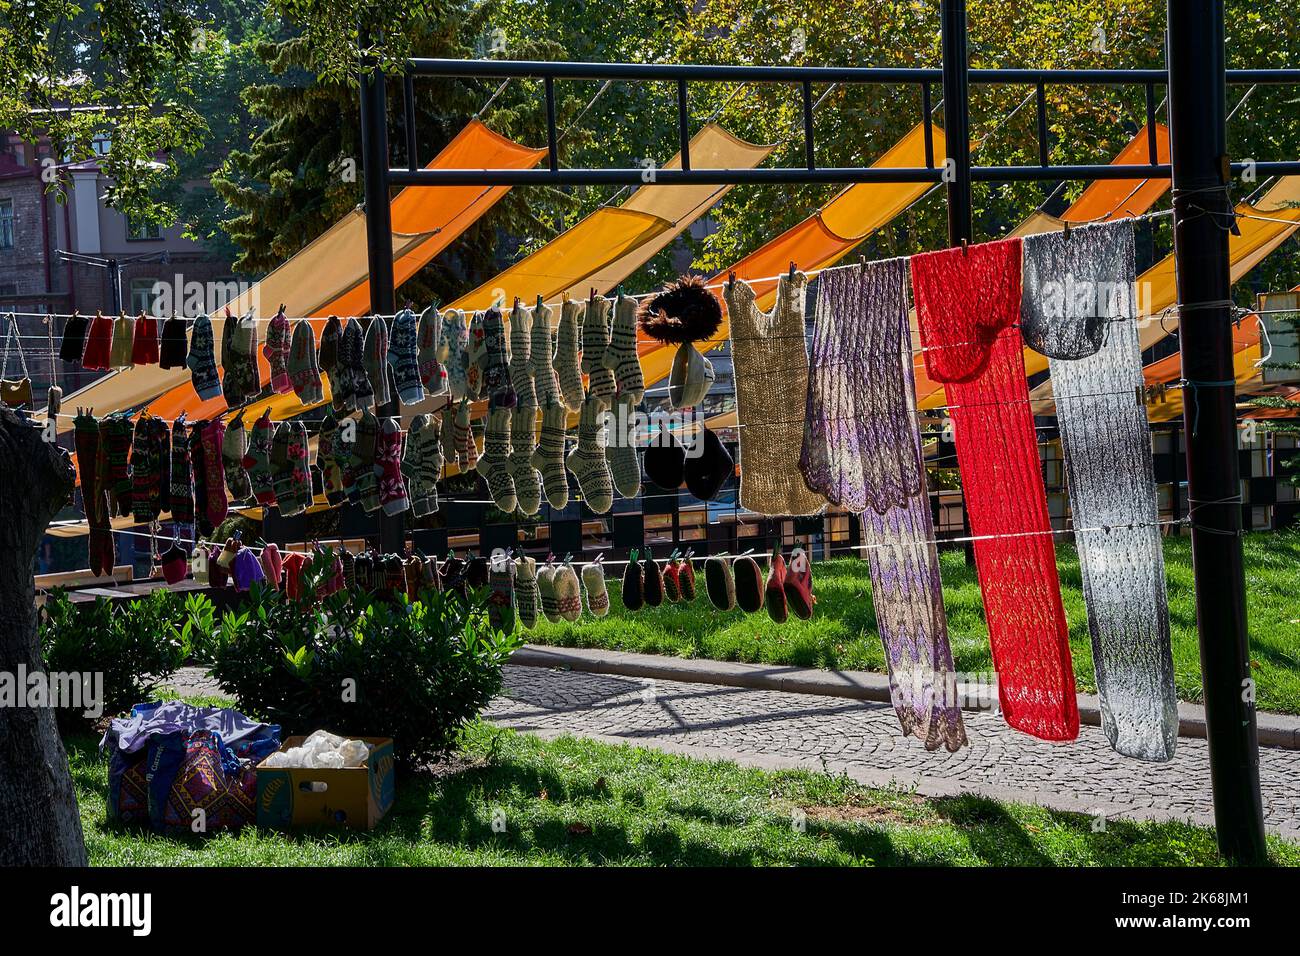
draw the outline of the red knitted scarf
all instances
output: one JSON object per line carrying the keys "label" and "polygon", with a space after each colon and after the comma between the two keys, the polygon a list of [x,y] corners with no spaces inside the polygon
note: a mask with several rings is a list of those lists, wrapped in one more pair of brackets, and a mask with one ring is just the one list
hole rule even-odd
{"label": "red knitted scarf", "polygon": [[1015,239],[914,256],[911,262],[914,294],[927,371],[932,378],[945,384],[970,523],[989,632],[1002,709],[1009,726],[1050,741],[1075,739],[1079,724],[1073,671],[1033,418],[1030,409],[1018,319],[1021,296],[1021,240]]}

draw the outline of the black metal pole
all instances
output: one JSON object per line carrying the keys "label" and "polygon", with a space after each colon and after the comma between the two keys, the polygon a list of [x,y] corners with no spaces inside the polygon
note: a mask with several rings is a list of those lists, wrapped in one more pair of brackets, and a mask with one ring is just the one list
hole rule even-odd
{"label": "black metal pole", "polygon": [[1267,857],[1259,779],[1259,757],[1247,627],[1230,310],[1229,224],[1232,211],[1227,186],[1223,0],[1169,0],[1168,11],[1169,98],[1179,339],[1186,398],[1184,412],[1189,509],[1197,617],[1215,819],[1220,852],[1236,862],[1259,864]]}
{"label": "black metal pole", "polygon": [[[388,176],[390,163],[387,126],[387,108],[385,82],[383,72],[371,63],[363,63],[360,96],[364,198],[366,217],[370,302],[371,311],[379,322],[395,311],[394,275],[392,258],[391,217]],[[404,523],[402,517],[390,517],[380,511],[378,525],[380,549],[384,554],[403,551]],[[389,403],[375,410],[379,418],[397,416],[399,409],[395,398]],[[363,30],[363,45],[369,44]]]}
{"label": "black metal pole", "polygon": [[122,312],[121,278],[118,260],[114,258],[109,258],[106,263],[106,270],[110,286],[110,297],[111,313],[115,315]]}

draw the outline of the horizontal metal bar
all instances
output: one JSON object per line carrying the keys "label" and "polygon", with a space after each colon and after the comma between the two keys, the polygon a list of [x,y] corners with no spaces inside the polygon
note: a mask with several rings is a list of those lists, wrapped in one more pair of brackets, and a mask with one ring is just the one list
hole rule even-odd
{"label": "horizontal metal bar", "polygon": [[1249,170],[1261,176],[1300,175],[1300,161],[1259,161],[1252,164],[1237,162],[1231,164],[1232,173],[1241,173]]}
{"label": "horizontal metal bar", "polygon": [[[530,170],[507,169],[417,170],[394,168],[389,173],[391,184],[400,186],[581,185],[639,185],[651,182],[670,185],[782,184],[799,183],[932,183],[941,181],[943,167],[879,168],[875,167],[722,169],[649,169],[637,168]],[[971,179],[981,181],[1048,181],[1067,180],[1171,178],[1169,165],[1146,166],[1106,165],[1083,165],[991,167],[971,167]],[[1257,167],[1263,172],[1266,163]]]}

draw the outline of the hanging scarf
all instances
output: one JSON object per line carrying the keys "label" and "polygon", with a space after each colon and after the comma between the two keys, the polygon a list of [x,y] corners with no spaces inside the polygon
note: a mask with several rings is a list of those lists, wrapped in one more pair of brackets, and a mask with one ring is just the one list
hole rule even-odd
{"label": "hanging scarf", "polygon": [[1027,345],[1047,356],[1055,395],[1102,716],[1102,729],[1116,751],[1138,759],[1171,760],[1179,728],[1170,642],[1170,630],[1149,431],[1144,407],[1134,396],[1144,382],[1134,300],[1135,269],[1132,221],[1128,220],[1026,238],[1021,328]]}
{"label": "hanging scarf", "polygon": [[1078,736],[1078,713],[1071,659],[1034,423],[1029,403],[1021,336],[1015,327],[1021,299],[1021,240],[1015,239],[914,256],[911,266],[919,326],[927,371],[934,380],[945,383],[972,535],[1002,709],[1008,725],[1043,739],[1068,740]]}
{"label": "hanging scarf", "polygon": [[917,736],[931,751],[941,745],[954,752],[967,742],[959,707],[917,422],[908,320],[906,259],[895,259],[867,265],[828,270],[820,275],[807,398],[807,423],[800,465],[810,488],[825,494],[830,501],[862,513],[861,528],[870,572],[877,625],[885,651],[893,705],[905,735]]}

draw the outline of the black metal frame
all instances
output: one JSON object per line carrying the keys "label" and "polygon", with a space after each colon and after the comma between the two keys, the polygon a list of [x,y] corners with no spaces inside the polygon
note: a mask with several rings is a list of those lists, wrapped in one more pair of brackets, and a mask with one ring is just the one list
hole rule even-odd
{"label": "black metal frame", "polygon": [[[1300,84],[1300,70],[1224,70],[1223,0],[1168,0],[1168,70],[970,70],[966,63],[966,0],[941,0],[943,68],[886,68],[629,64],[479,60],[412,59],[403,80],[407,167],[390,168],[384,76],[370,65],[363,65],[361,104],[372,311],[391,315],[394,296],[390,241],[389,186],[641,184],[644,168],[564,169],[559,164],[555,87],[556,80],[622,80],[670,82],[675,84],[681,169],[656,169],[656,184],[859,183],[946,183],[950,245],[972,241],[971,183],[978,181],[1059,181],[1087,179],[1172,179],[1175,191],[1174,220],[1179,305],[1199,312],[1180,337],[1184,374],[1203,386],[1194,423],[1190,400],[1186,412],[1189,499],[1207,504],[1191,522],[1198,615],[1217,832],[1221,851],[1235,860],[1259,863],[1266,857],[1253,697],[1243,692],[1250,679],[1239,505],[1234,393],[1222,383],[1233,378],[1228,309],[1222,305],[1230,286],[1227,236],[1220,217],[1199,214],[1190,201],[1228,216],[1227,179],[1248,165],[1228,162],[1226,147],[1226,84]],[[542,79],[547,119],[548,159],[545,170],[422,170],[417,156],[413,97],[415,77],[526,77]],[[690,82],[798,83],[803,101],[804,166],[772,169],[700,169],[690,162],[688,88]],[[917,85],[927,136],[924,168],[817,167],[811,88],[818,83]],[[1149,135],[1146,165],[1052,165],[1048,160],[1045,88],[1060,85],[1143,85]],[[1037,102],[1038,165],[1002,167],[970,166],[969,85],[1010,84],[1033,86]],[[932,86],[942,84],[949,163],[936,165],[930,135]],[[1158,163],[1154,125],[1158,86],[1168,86],[1172,163]],[[1250,163],[1256,176],[1300,174],[1300,161]],[[380,526],[385,548],[393,547],[394,521]]]}

